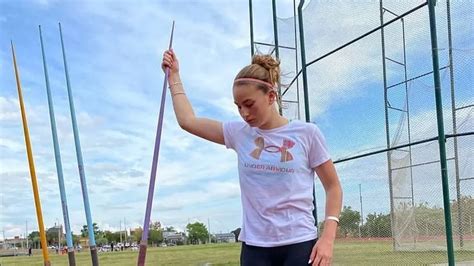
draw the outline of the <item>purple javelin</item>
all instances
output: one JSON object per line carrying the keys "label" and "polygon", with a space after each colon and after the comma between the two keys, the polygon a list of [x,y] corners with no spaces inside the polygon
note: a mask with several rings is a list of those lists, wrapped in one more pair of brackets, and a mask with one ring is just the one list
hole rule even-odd
{"label": "purple javelin", "polygon": [[[166,87],[168,79],[169,73],[169,68],[166,68],[165,73],[165,77],[164,81],[159,115],[157,130],[155,141],[154,152],[152,163],[152,167],[151,172],[149,186],[145,216],[142,235],[139,252],[137,266],[143,266],[145,263],[146,254],[148,238],[150,219],[153,199],[156,176],[157,165],[159,154],[161,134],[162,132],[163,118],[165,105],[166,93]],[[174,22],[173,20],[171,35],[169,45],[169,49],[171,49],[172,45],[174,29]]]}

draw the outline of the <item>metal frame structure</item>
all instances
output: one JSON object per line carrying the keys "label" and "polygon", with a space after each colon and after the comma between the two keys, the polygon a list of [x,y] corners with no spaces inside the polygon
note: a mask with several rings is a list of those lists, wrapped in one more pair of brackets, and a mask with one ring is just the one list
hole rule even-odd
{"label": "metal frame structure", "polygon": [[[460,243],[461,249],[463,245],[463,238],[460,200],[461,196],[460,188],[462,181],[474,179],[473,177],[459,178],[458,148],[457,137],[474,136],[474,132],[468,132],[458,133],[456,127],[456,112],[474,105],[469,105],[460,107],[456,106],[454,86],[454,66],[452,54],[452,45],[450,11],[450,0],[447,1],[449,55],[449,65],[439,67],[436,27],[435,8],[436,1],[428,0],[401,14],[396,14],[383,6],[382,0],[380,0],[380,26],[375,28],[356,38],[307,63],[306,61],[303,22],[303,10],[304,0],[300,0],[298,7],[298,26],[301,63],[301,69],[297,68],[297,74],[286,89],[281,93],[282,97],[290,89],[291,85],[301,77],[303,82],[305,121],[311,122],[309,107],[307,68],[311,65],[378,31],[381,31],[385,111],[386,143],[386,148],[333,161],[335,164],[381,153],[387,153],[392,222],[393,224],[393,199],[398,197],[392,192],[392,171],[410,167],[411,196],[407,198],[414,204],[413,179],[413,167],[429,164],[440,163],[443,195],[447,250],[449,265],[454,265],[454,255],[449,196],[447,165],[447,160],[454,160],[456,175],[456,189]],[[430,138],[412,142],[410,120],[410,107],[408,103],[408,83],[428,75],[433,75],[434,93],[436,104],[438,135]],[[428,8],[430,30],[433,70],[414,77],[408,77],[406,54],[405,23],[404,17],[423,8]],[[403,62],[399,62],[385,55],[385,28],[395,22],[400,22],[402,29],[403,53]],[[450,73],[452,114],[453,118],[453,134],[444,134],[444,125],[441,94],[440,71],[448,69]],[[388,110],[396,110],[407,115],[407,125],[408,143],[401,145],[391,145]],[[438,140],[440,159],[418,164],[413,164],[411,146]],[[275,0],[272,0],[274,26],[275,44],[268,44],[254,41],[253,32],[253,21],[252,0],[249,0],[251,56],[255,53],[255,44],[273,46],[275,51],[283,47],[278,44],[275,4]],[[403,109],[392,106],[388,98],[388,90],[397,86],[403,86],[405,95],[405,105]],[[403,80],[395,84],[388,85],[387,80],[387,62],[394,63],[403,67]],[[390,163],[390,152],[395,150],[409,153],[409,165],[394,169]],[[455,152],[453,158],[447,158],[445,142],[450,138],[454,138],[454,148]],[[389,14],[394,17],[385,22],[384,14]],[[394,250],[396,250],[394,241]]]}
{"label": "metal frame structure", "polygon": [[[408,76],[407,72],[406,49],[405,26],[404,19],[403,16],[400,20],[402,32],[403,52],[403,63],[386,56],[385,47],[385,28],[381,28],[381,41],[382,47],[384,91],[385,103],[384,101],[385,111],[386,135],[387,145],[388,149],[391,145],[390,140],[389,113],[389,109],[392,110],[405,113],[407,120],[407,125],[408,143],[411,143],[411,135],[410,118],[408,92]],[[404,109],[394,107],[390,104],[390,100],[388,96],[388,88],[393,88],[396,86],[388,86],[387,75],[387,62],[403,66],[404,80],[400,85],[404,85],[405,97]],[[410,197],[393,195],[393,178],[392,173],[397,170],[401,170],[403,168],[392,168],[391,161],[391,152],[387,152],[390,199],[391,213],[391,224],[392,236],[394,236],[393,247],[396,250],[396,235],[394,231],[394,202],[393,204],[394,199],[410,199],[412,208],[415,206],[413,184],[413,163],[411,146],[408,146],[408,150],[402,149],[396,149],[399,151],[408,153],[409,159],[411,193]],[[383,0],[380,0],[380,21],[382,26],[384,23],[384,14],[387,13],[398,18],[399,15],[391,11],[383,6]],[[416,243],[416,237],[412,240]]]}
{"label": "metal frame structure", "polygon": [[[252,1],[253,0],[249,0],[249,10],[250,32],[250,37],[251,57],[257,53],[258,53],[258,49],[256,49],[258,45],[263,46],[272,47],[270,54],[274,54],[277,59],[280,59],[280,49],[289,50],[294,51],[295,55],[295,71],[296,75],[289,85],[285,85],[286,89],[282,92],[282,87],[279,83],[278,90],[278,94],[280,95],[279,104],[279,110],[280,114],[283,114],[284,104],[288,103],[297,104],[298,119],[300,119],[300,105],[299,101],[300,97],[299,92],[299,83],[297,77],[299,76],[298,69],[299,71],[298,48],[297,31],[296,10],[296,2],[297,1],[293,0],[293,18],[295,27],[294,30],[294,47],[290,46],[280,45],[279,41],[278,32],[278,26],[277,5],[276,0],[272,0],[272,11],[273,33],[273,43],[268,43],[255,40],[254,35],[253,8]],[[287,100],[283,98],[286,93],[294,83],[296,80],[296,100]]]}
{"label": "metal frame structure", "polygon": [[[383,62],[384,94],[388,95],[388,90],[401,85],[405,86],[405,103],[406,109],[395,108],[391,106],[388,96],[385,100],[387,147],[390,148],[390,134],[388,124],[388,111],[389,109],[407,113],[407,119],[408,143],[411,143],[411,132],[408,93],[408,83],[434,73],[434,71],[427,72],[412,78],[408,78],[407,72],[406,53],[406,45],[404,19],[403,16],[400,20],[402,27],[403,55],[403,63],[397,61],[385,56],[385,44],[384,39],[385,31],[383,27],[381,31]],[[464,246],[464,234],[462,224],[461,193],[460,189],[462,180],[469,180],[469,178],[461,178],[459,171],[458,149],[457,138],[457,127],[456,112],[473,105],[466,106],[459,108],[456,107],[454,82],[454,65],[452,55],[452,37],[450,13],[450,0],[446,0],[447,8],[447,22],[449,61],[447,65],[439,68],[439,71],[449,68],[451,99],[451,108],[453,120],[453,125],[454,157],[446,159],[454,161],[455,169],[457,207],[459,243],[462,249]],[[404,69],[404,81],[391,85],[387,85],[386,65],[386,61],[401,65]],[[420,164],[413,165],[411,150],[411,146],[408,146],[408,150],[396,149],[400,151],[408,152],[410,157],[410,165],[403,168],[410,167],[411,190],[412,194],[410,198],[412,202],[412,206],[414,206],[413,184],[413,167],[435,163],[439,163],[441,160],[434,160]],[[391,168],[390,161],[390,153],[387,153],[388,161],[388,169],[391,198],[391,212],[393,215],[393,200],[403,198],[392,194],[392,172],[402,168]],[[384,19],[384,14],[388,13],[396,17],[400,17],[398,15],[383,6],[383,0],[380,0],[380,9],[381,25],[383,25]],[[392,232],[394,227],[392,223]],[[396,248],[394,241],[394,250]],[[413,242],[416,243],[416,238]],[[392,222],[394,221],[392,216]]]}

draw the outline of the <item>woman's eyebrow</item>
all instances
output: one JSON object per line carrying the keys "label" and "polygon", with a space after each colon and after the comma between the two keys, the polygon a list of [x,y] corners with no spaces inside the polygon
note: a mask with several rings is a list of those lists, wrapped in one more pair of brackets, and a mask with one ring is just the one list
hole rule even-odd
{"label": "woman's eyebrow", "polygon": [[[254,101],[251,99],[247,99],[243,101],[242,104],[244,104],[250,101]],[[238,103],[234,101],[235,104],[238,105]]]}

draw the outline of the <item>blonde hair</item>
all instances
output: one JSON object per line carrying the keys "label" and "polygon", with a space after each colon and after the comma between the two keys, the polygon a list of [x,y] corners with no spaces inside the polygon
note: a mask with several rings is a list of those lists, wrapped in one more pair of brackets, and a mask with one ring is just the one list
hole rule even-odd
{"label": "blonde hair", "polygon": [[[280,83],[280,61],[274,58],[270,55],[261,55],[257,54],[252,57],[252,63],[242,69],[237,75],[234,80],[241,79],[245,78],[256,79],[269,83],[274,87],[277,87]],[[271,88],[262,84],[257,83],[253,83],[260,89],[267,93]],[[239,84],[246,83],[246,81],[237,81],[235,85]]]}

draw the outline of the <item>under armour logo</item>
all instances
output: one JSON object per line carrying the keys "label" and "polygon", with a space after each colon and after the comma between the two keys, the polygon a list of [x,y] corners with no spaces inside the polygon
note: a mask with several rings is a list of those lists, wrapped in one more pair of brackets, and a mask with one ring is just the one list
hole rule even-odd
{"label": "under armour logo", "polygon": [[265,146],[264,140],[263,137],[257,137],[254,142],[257,148],[252,151],[250,155],[254,158],[258,160],[259,160],[262,152],[265,151],[271,153],[280,153],[281,157],[280,161],[285,162],[293,160],[293,157],[292,154],[287,150],[292,148],[293,147],[295,143],[293,141],[286,139],[283,140],[283,146],[279,147],[275,145],[271,145]]}

